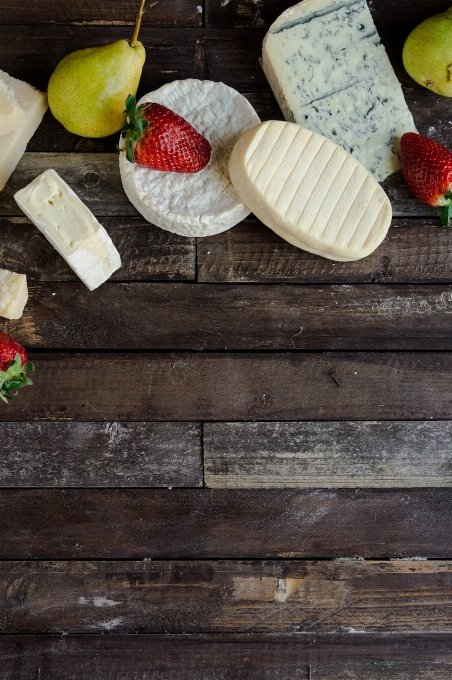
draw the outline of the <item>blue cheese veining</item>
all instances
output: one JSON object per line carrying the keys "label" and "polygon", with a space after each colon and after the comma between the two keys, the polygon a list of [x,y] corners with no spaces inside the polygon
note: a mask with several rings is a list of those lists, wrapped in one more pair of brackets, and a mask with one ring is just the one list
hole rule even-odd
{"label": "blue cheese veining", "polygon": [[286,119],[304,126],[329,138],[357,158],[379,182],[400,168],[399,151],[400,138],[405,132],[416,131],[412,116],[406,104],[401,87],[382,44],[365,0],[305,0],[283,13],[270,28],[264,41],[263,52],[263,68]]}

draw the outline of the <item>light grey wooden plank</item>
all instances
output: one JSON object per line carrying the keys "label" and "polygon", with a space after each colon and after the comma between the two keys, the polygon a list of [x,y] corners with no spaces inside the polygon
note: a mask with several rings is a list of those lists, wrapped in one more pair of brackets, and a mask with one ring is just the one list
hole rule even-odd
{"label": "light grey wooden plank", "polygon": [[198,423],[115,423],[35,423],[31,422],[15,423],[0,423],[1,454],[0,459],[0,488],[55,487],[202,487],[201,430]]}
{"label": "light grey wooden plank", "polygon": [[452,423],[447,421],[425,422],[382,422],[216,423],[206,423],[204,427],[204,458],[206,486],[213,488],[283,488],[428,487],[452,487]]}

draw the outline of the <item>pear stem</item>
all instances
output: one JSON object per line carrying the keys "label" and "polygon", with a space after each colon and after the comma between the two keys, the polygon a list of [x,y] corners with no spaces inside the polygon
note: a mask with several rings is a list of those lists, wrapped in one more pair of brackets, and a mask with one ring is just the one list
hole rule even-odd
{"label": "pear stem", "polygon": [[130,42],[130,47],[132,48],[136,46],[141,25],[143,13],[144,13],[144,7],[147,0],[141,0],[136,19],[136,21],[132,38]]}

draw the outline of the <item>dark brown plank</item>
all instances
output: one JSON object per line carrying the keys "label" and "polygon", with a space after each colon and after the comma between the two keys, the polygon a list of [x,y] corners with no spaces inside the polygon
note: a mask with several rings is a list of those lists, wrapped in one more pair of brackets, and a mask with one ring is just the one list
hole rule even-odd
{"label": "dark brown plank", "polygon": [[[12,0],[4,0],[0,6],[0,24],[62,24],[108,26],[134,26],[139,0],[97,0],[93,2],[89,0],[46,0],[46,2],[35,2],[31,0],[24,0],[20,5]],[[197,0],[162,0],[155,2],[151,0],[147,5],[143,17],[143,25],[156,26],[202,26],[202,4]],[[123,30],[125,38],[129,38],[128,29]]]}
{"label": "dark brown plank", "polygon": [[209,633],[334,633],[349,629],[362,633],[379,632],[452,632],[452,561],[321,561],[316,563],[304,561],[243,562],[198,560],[194,562],[176,561],[114,562],[0,562],[0,631],[9,634],[57,633],[93,633],[112,632],[116,634]]}
{"label": "dark brown plank", "polygon": [[[116,281],[147,280],[194,280],[196,276],[196,240],[192,238],[182,237],[153,226],[141,217],[118,218],[114,217],[104,217],[101,222],[111,237],[121,256],[122,266],[111,278]],[[29,281],[79,281],[78,278],[47,240],[23,215],[22,217],[0,217],[0,267],[26,274]]]}
{"label": "dark brown plank", "polygon": [[64,636],[26,636],[10,635],[0,637],[0,680],[27,680],[41,676],[45,680],[88,678],[92,680],[167,680],[230,680],[307,680],[310,672],[312,680],[405,680],[413,678],[428,678],[432,680],[450,680],[452,669],[452,637],[447,634],[385,634],[352,635],[341,633],[337,634],[293,635],[178,635],[129,636],[111,635]]}
{"label": "dark brown plank", "polygon": [[0,411],[0,421],[45,420],[121,421],[278,420],[403,420],[450,419],[452,398],[452,353],[298,353],[200,354],[181,353],[147,354],[30,354],[36,366],[33,388],[22,389],[19,397]]}
{"label": "dark brown plank", "polygon": [[193,487],[202,486],[203,480],[200,425],[184,423],[23,423],[0,423],[0,438],[2,442],[2,453],[0,461],[0,487]]}
{"label": "dark brown plank", "polygon": [[0,559],[10,560],[35,559],[200,559],[335,558],[340,557],[380,559],[425,557],[435,559],[452,559],[452,493],[450,489],[420,490],[356,490],[334,491],[174,489],[87,490],[0,490]]}
{"label": "dark brown plank", "polygon": [[213,488],[342,488],[447,487],[452,486],[452,423],[444,421],[431,422],[359,422],[247,423],[204,423],[204,465],[206,486]]}
{"label": "dark brown plank", "polygon": [[250,283],[255,282],[319,283],[449,283],[452,278],[452,256],[451,252],[452,234],[440,226],[436,219],[422,220],[394,220],[387,236],[382,245],[367,258],[353,262],[342,263],[330,261],[297,248],[282,239],[256,219],[246,220],[230,230],[216,236],[198,240],[198,280],[204,282]]}
{"label": "dark brown plank", "polygon": [[51,349],[226,350],[452,350],[452,286],[396,286],[392,285],[334,286],[228,285],[227,293],[221,284],[151,283],[107,283],[92,293],[80,282],[31,284],[29,288],[29,300],[21,320],[5,322],[6,331],[30,349]]}

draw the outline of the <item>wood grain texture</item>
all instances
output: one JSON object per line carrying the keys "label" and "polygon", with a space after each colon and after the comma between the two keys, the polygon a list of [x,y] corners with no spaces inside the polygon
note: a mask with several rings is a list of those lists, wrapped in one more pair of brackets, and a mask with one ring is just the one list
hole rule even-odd
{"label": "wood grain texture", "polygon": [[349,420],[450,420],[452,397],[452,353],[288,353],[238,353],[234,354],[212,353],[68,354],[30,353],[36,367],[33,388],[22,389],[20,396],[0,412],[0,421],[44,420],[121,421],[162,421]]}
{"label": "wood grain texture", "polygon": [[[139,0],[97,0],[93,2],[89,0],[46,0],[46,2],[35,2],[31,0],[25,0],[19,4],[11,0],[3,0],[0,6],[0,24],[29,24],[33,25],[48,24],[61,24],[107,26],[134,26]],[[143,16],[143,25],[158,26],[194,26],[198,27],[202,25],[202,14],[199,10],[200,4],[198,0],[159,0],[149,2]],[[127,31],[123,29],[124,37],[129,38]]]}
{"label": "wood grain texture", "polygon": [[[103,217],[102,222],[119,252],[123,266],[110,277],[114,281],[153,280],[194,280],[196,276],[196,239],[180,236],[155,227],[140,217],[117,218],[113,217]],[[28,219],[23,217],[0,217],[0,267],[27,275],[28,281],[76,281],[80,284],[80,280],[42,234],[32,225]]]}
{"label": "wood grain texture", "polygon": [[204,453],[205,485],[212,488],[363,488],[441,487],[452,486],[452,424],[446,421],[431,422],[403,422],[251,423],[205,423],[204,428]]}
{"label": "wood grain texture", "polygon": [[102,635],[72,636],[29,636],[9,635],[0,637],[0,680],[27,680],[41,676],[47,680],[151,680],[304,680],[324,680],[401,680],[424,678],[431,680],[450,680],[452,669],[452,636],[440,633],[408,634],[374,634],[360,635],[315,633],[302,635],[162,635],[140,636]]}
{"label": "wood grain texture", "polygon": [[10,490],[0,490],[0,560],[96,559],[257,559],[290,558],[311,559],[343,557],[377,559],[426,557],[433,559],[452,559],[452,493],[451,489],[419,490],[351,490],[331,491],[174,489],[170,490],[119,489],[113,490]]}
{"label": "wood grain texture", "polygon": [[381,632],[452,632],[452,563],[448,561],[323,561],[315,563],[304,561],[244,562],[199,560],[194,562],[175,561],[127,562],[0,562],[0,631],[4,634],[62,633],[169,634],[192,633],[337,633],[351,628],[358,633]]}
{"label": "wood grain texture", "polygon": [[452,350],[452,286],[400,286],[388,285],[338,286],[228,285],[227,294],[221,284],[151,283],[107,283],[92,293],[82,283],[36,283],[29,286],[29,299],[21,320],[5,322],[5,331],[29,349],[51,349],[229,350]]}
{"label": "wood grain texture", "polygon": [[0,439],[2,443],[2,453],[0,461],[0,487],[167,487],[197,487],[203,485],[203,475],[201,453],[201,428],[199,424],[171,423],[23,423],[0,423]]}
{"label": "wood grain texture", "polygon": [[321,283],[449,283],[452,278],[452,256],[451,252],[452,234],[440,226],[436,219],[424,220],[394,220],[385,240],[370,256],[358,261],[343,263],[330,261],[297,248],[282,239],[255,218],[244,221],[232,229],[216,236],[198,240],[197,248],[198,258],[198,281],[206,282],[250,283],[254,282]]}

